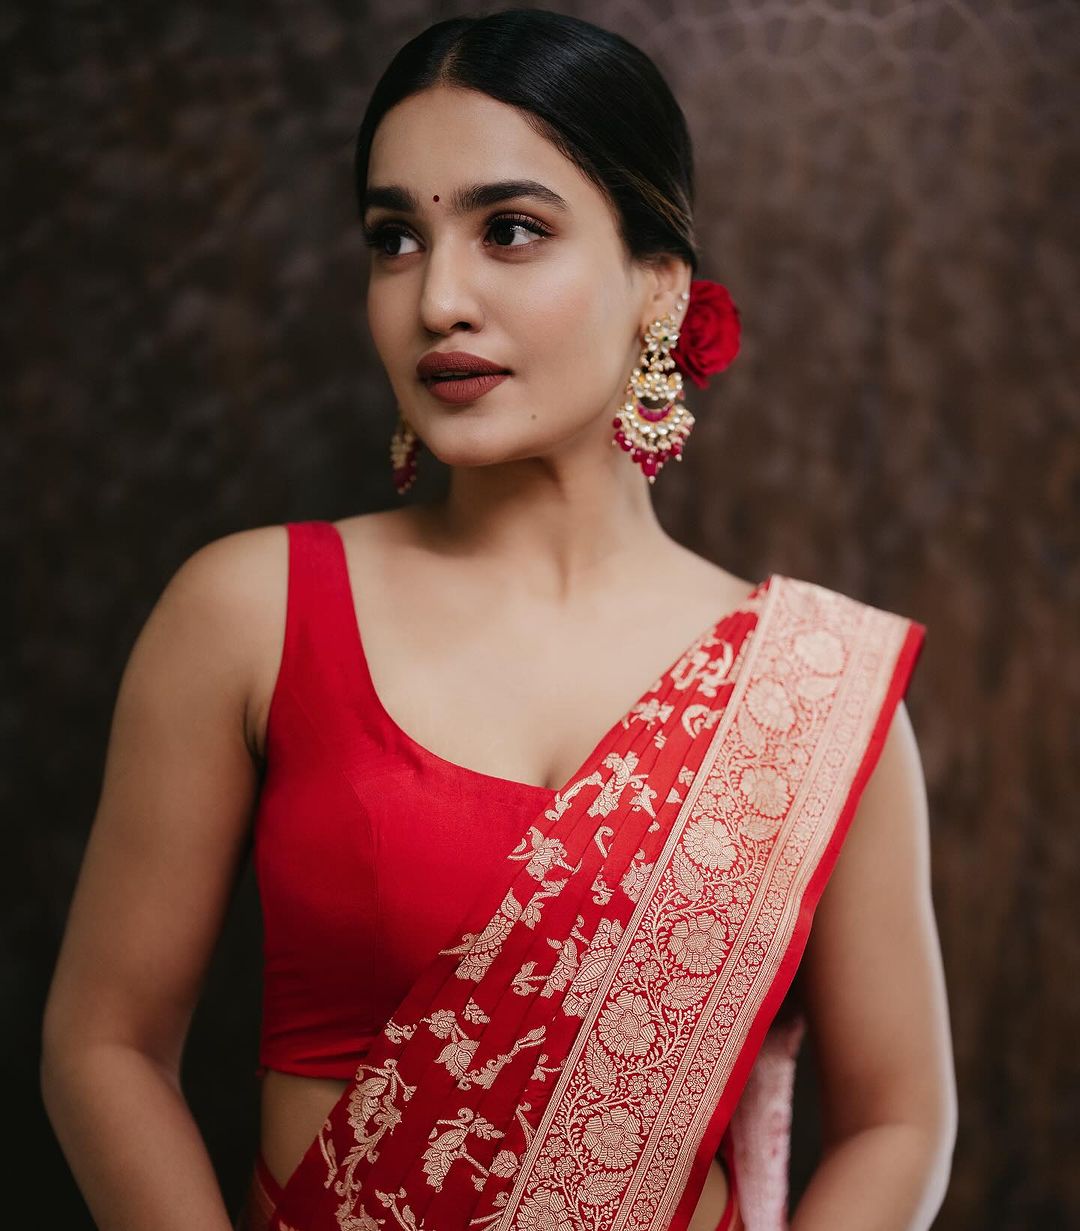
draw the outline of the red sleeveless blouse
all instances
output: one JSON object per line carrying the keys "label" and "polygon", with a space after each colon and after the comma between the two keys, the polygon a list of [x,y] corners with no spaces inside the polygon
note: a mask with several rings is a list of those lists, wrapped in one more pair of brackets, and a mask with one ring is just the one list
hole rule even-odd
{"label": "red sleeveless blouse", "polygon": [[326,521],[288,522],[288,598],[283,654],[268,716],[265,772],[254,820],[254,860],[262,912],[264,965],[259,1070],[350,1080],[368,1047],[436,951],[457,941],[474,896],[486,892],[531,820],[555,797],[552,790],[463,768],[434,754],[409,737],[383,708],[369,674],[357,620],[343,542],[336,526]]}
{"label": "red sleeveless blouse", "polygon": [[[489,900],[505,869],[506,858],[557,791],[472,770],[444,759],[413,740],[383,708],[368,671],[343,541],[333,522],[313,520],[288,524],[288,586],[284,646],[267,719],[265,771],[254,818],[254,861],[263,921],[263,982],[258,1074],[272,1069],[296,1075],[351,1080],[374,1039],[438,951],[458,942],[475,899]],[[728,634],[739,642],[754,620],[738,619]],[[797,997],[797,979],[776,1016],[782,1020]],[[589,753],[589,758],[614,736],[622,715]]]}

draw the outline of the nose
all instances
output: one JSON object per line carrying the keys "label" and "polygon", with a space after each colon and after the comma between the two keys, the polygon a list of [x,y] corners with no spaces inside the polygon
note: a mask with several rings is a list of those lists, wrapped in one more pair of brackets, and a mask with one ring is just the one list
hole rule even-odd
{"label": "nose", "polygon": [[431,244],[425,264],[419,307],[420,318],[425,329],[434,334],[445,334],[462,327],[475,330],[481,326],[482,314],[474,283],[477,272],[473,267],[464,241],[446,237],[442,241]]}

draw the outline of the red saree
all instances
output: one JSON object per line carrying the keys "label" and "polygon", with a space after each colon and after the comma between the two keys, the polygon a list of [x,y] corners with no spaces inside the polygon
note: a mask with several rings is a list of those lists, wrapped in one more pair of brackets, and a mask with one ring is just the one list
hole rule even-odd
{"label": "red saree", "polygon": [[786,1151],[793,1061],[803,1028],[802,1018],[769,1029],[800,962],[816,907],[923,642],[923,625],[805,581],[774,574],[693,643],[607,736],[506,857],[505,874],[494,899],[473,902],[461,941],[437,953],[395,1011],[277,1199],[269,1224],[273,1231],[511,1231],[685,1231],[722,1137],[746,1231],[785,1227]]}

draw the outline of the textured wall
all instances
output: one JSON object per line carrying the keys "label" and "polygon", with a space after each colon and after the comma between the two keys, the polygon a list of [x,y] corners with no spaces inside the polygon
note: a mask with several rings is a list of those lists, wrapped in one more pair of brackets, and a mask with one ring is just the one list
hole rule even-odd
{"label": "textured wall", "polygon": [[[690,391],[698,423],[684,463],[661,474],[653,492],[664,523],[680,539],[746,577],[776,570],[814,580],[926,622],[929,636],[909,697],[931,793],[935,895],[950,991],[961,1100],[960,1138],[941,1228],[1053,1228],[1080,1223],[1080,1181],[1065,1159],[1080,1136],[1076,801],[1078,790],[1080,413],[1077,224],[1080,213],[1080,11],[1071,0],[610,1],[561,7],[625,33],[655,57],[685,107],[697,146],[703,275],[726,283],[744,313],[744,351],[707,394]],[[364,257],[349,184],[351,142],[371,84],[399,43],[435,19],[474,8],[399,0],[114,6],[68,1],[0,6],[5,171],[3,536],[11,579],[0,725],[14,764],[2,787],[8,846],[2,919],[3,1089],[50,1204],[45,1226],[89,1226],[38,1104],[35,1068],[39,1011],[95,801],[115,687],[135,634],[168,576],[198,545],[236,528],[303,517],[336,517],[393,503],[387,450],[393,402],[364,328]],[[238,1200],[254,1141],[259,917],[249,875],[242,886],[195,1023],[184,1078],[231,1201]],[[813,1075],[801,1067],[792,1176],[797,1195],[815,1161]],[[437,462],[423,454],[418,497],[438,489]]]}

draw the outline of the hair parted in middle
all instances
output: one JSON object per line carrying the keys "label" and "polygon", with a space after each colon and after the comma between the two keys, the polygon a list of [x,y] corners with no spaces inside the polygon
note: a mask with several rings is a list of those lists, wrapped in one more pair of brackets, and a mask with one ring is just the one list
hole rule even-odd
{"label": "hair parted in middle", "polygon": [[584,20],[542,9],[511,8],[477,16],[449,18],[429,26],[399,49],[376,84],[357,134],[354,159],[355,184],[359,204],[366,188],[371,144],[380,121],[393,106],[417,92],[440,85],[474,90],[521,110],[524,119],[580,169],[609,201],[629,259],[643,264],[672,254],[685,260],[695,274],[700,263],[692,217],[694,180],[692,144],[684,114],[660,71],[645,53],[622,36]]}

